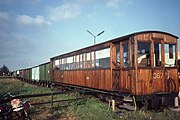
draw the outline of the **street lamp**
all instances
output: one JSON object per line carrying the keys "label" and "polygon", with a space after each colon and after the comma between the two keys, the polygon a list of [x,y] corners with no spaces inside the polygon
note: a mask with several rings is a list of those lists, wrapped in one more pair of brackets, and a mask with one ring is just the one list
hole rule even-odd
{"label": "street lamp", "polygon": [[103,31],[96,35],[92,34],[89,30],[86,31],[94,37],[94,46],[96,42],[96,37],[101,35],[101,34],[105,32],[106,31]]}

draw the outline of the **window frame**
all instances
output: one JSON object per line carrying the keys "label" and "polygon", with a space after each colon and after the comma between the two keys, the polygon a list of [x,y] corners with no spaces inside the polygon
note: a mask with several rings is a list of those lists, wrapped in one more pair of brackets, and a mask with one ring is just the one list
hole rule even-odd
{"label": "window frame", "polygon": [[[166,54],[164,53],[163,52],[163,48],[164,50],[163,45],[161,41],[157,41],[155,39],[153,43],[155,43],[153,45],[154,49],[153,53],[154,57],[152,58],[154,58],[153,63],[154,61],[154,66],[153,67],[157,68],[161,68],[163,65],[163,54]],[[160,44],[161,45],[159,49],[161,53],[158,54],[162,56],[158,56],[161,57],[161,62],[159,66],[156,65],[155,51],[155,44]],[[160,59],[160,58],[159,57],[159,59]]]}
{"label": "window frame", "polygon": [[[83,70],[98,69],[96,70],[101,69],[110,69],[111,65],[110,67],[110,57],[111,59],[110,52],[110,47],[101,48],[101,49],[97,47],[97,49],[93,49],[89,51],[81,52],[74,54],[66,55],[62,56],[58,56],[58,57],[53,59],[53,66],[55,66],[55,61],[58,60],[59,60],[59,67],[61,68],[57,69],[52,69],[55,70],[68,71],[79,70]],[[105,49],[109,49],[109,66],[107,67],[97,67],[95,62],[98,61],[96,58],[97,57],[96,54],[99,50],[100,51]],[[68,69],[64,68],[67,67],[65,66],[70,64],[66,61],[70,58],[72,59],[72,65],[71,69],[69,66],[68,67]],[[89,65],[88,63],[89,61]]]}
{"label": "window frame", "polygon": [[[177,61],[176,58],[177,60],[176,55],[176,44],[174,43],[170,43],[166,42],[165,44],[164,42],[164,66],[166,67],[176,67],[177,66],[177,62],[175,61]],[[166,64],[166,45],[168,45],[167,49],[168,47],[168,51],[167,54],[169,57],[168,59],[170,60],[170,59],[174,59],[174,64]],[[170,50],[169,51],[171,44],[172,46],[171,50],[172,48],[172,54],[173,58],[170,58]],[[174,50],[173,48],[174,45]],[[171,60],[171,61],[172,61],[173,60]],[[172,65],[173,66],[171,66],[171,65]]]}
{"label": "window frame", "polygon": [[[152,64],[151,58],[152,60],[152,54],[151,56],[152,52],[152,48],[151,50],[152,42],[150,41],[146,41],[142,40],[141,42],[141,40],[137,40],[137,54],[136,52],[137,56],[137,67],[140,68],[151,68],[153,63]],[[139,52],[138,54],[139,48],[139,43],[149,43],[149,59],[150,65],[147,65],[148,63],[147,64],[146,62],[146,66],[139,66],[138,57]],[[148,61],[148,58],[146,58],[146,61]],[[145,52],[146,52],[146,51],[145,50]],[[144,53],[144,55],[145,55],[145,54]],[[147,56],[146,55],[146,57],[147,57]]]}

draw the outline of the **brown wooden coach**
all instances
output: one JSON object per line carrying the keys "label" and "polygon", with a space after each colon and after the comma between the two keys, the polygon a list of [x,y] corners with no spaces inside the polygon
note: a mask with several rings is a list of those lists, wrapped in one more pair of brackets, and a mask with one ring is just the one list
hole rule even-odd
{"label": "brown wooden coach", "polygon": [[135,96],[137,101],[141,101],[145,102],[149,101],[153,104],[174,104],[174,98],[177,97],[179,91],[178,72],[177,68],[178,54],[178,45],[177,41],[178,37],[168,33],[159,31],[144,31],[135,33],[121,37],[105,42],[88,47],[65,54],[54,57],[50,59],[50,77],[52,81],[84,87],[112,92],[125,93]]}

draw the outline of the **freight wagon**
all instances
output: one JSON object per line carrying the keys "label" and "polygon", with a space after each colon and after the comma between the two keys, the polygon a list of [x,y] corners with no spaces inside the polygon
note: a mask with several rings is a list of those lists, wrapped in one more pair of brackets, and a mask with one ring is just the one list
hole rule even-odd
{"label": "freight wagon", "polygon": [[32,74],[31,78],[32,80],[37,81],[50,81],[50,73],[49,75],[50,71],[49,62],[48,62],[46,63],[45,63],[35,66],[31,68],[32,73],[31,76]]}
{"label": "freight wagon", "polygon": [[39,66],[39,80],[46,81],[50,81],[50,62],[46,62],[48,63],[44,63],[40,65]]}
{"label": "freight wagon", "polygon": [[36,66],[32,67],[32,78],[31,76],[32,80],[36,81],[39,81],[39,74],[40,74],[39,70],[39,66]]}

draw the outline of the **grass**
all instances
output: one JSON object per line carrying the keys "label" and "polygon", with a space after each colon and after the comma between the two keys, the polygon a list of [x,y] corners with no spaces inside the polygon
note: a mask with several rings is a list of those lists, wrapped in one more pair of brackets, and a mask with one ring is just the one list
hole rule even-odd
{"label": "grass", "polygon": [[[179,111],[177,112],[166,109],[165,110],[164,112],[150,111],[149,110],[143,111],[139,110],[135,111],[132,111],[120,110],[116,108],[117,111],[121,111],[119,113],[124,115],[122,116],[112,111],[107,104],[103,102],[98,99],[91,96],[86,99],[86,100],[82,101],[76,101],[69,103],[66,102],[62,103],[55,103],[53,104],[53,108],[51,108],[51,105],[48,105],[34,106],[31,108],[30,115],[33,120],[180,120],[180,113]],[[0,95],[2,95],[5,93],[10,92],[16,95],[33,94],[44,93],[48,93],[52,91],[51,89],[42,87],[39,87],[22,82],[15,79],[0,79]],[[88,97],[86,96],[81,95],[78,93],[72,93],[70,94],[66,94],[54,96],[54,100],[59,100],[70,99],[78,97]],[[50,101],[52,97],[40,97],[31,99],[30,100],[31,103],[36,102]]]}
{"label": "grass", "polygon": [[172,111],[167,109],[163,112],[159,112],[151,110],[153,111],[139,111],[141,110],[134,112],[126,112],[126,114],[123,119],[124,120],[180,120],[180,112]]}
{"label": "grass", "polygon": [[51,92],[51,89],[43,87],[39,87],[25,83],[20,81],[16,79],[0,79],[0,89],[1,87],[0,95],[1,95],[5,94],[9,92],[15,95],[24,95],[31,94],[46,93]]}
{"label": "grass", "polygon": [[75,112],[77,115],[79,120],[114,120],[118,119],[118,115],[117,117],[109,108],[107,104],[102,102],[97,99],[93,98],[91,98],[87,100],[86,103],[87,104],[81,105],[76,107]]}

